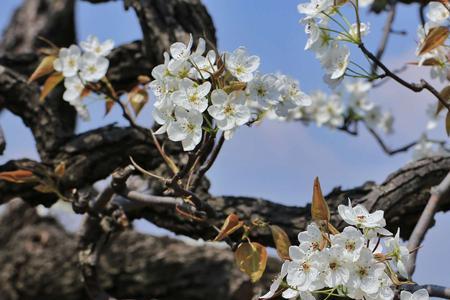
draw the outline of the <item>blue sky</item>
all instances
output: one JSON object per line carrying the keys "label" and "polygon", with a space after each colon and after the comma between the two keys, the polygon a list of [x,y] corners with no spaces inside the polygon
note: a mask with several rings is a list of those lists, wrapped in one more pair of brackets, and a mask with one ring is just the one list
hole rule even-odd
{"label": "blue sky", "polygon": [[[256,196],[291,205],[303,205],[310,200],[313,177],[319,175],[325,192],[338,185],[348,188],[361,184],[368,180],[380,182],[386,178],[388,174],[402,166],[411,159],[410,153],[390,157],[385,155],[373,139],[363,129],[360,136],[354,137],[324,128],[306,127],[298,123],[265,122],[261,126],[239,130],[233,139],[225,144],[224,149],[209,175],[212,181],[212,193],[219,194]],[[204,0],[216,26],[220,50],[231,50],[242,45],[247,47],[249,51],[261,57],[263,72],[282,72],[297,78],[305,92],[311,92],[318,89],[328,90],[321,80],[323,72],[312,54],[303,50],[305,39],[302,26],[298,24],[299,16],[296,10],[297,0]],[[78,1],[76,14],[78,38],[83,40],[90,34],[98,35],[101,39],[112,38],[119,44],[142,38],[140,28],[132,11],[124,12],[121,1],[97,5]],[[393,112],[396,117],[395,134],[385,138],[391,146],[398,146],[417,138],[421,133],[426,123],[424,110],[431,97],[425,94],[417,95],[393,83],[389,83],[371,93],[372,100]],[[450,279],[445,277],[443,270],[450,268],[450,262],[437,262],[436,258],[443,257],[450,247],[449,241],[445,241],[445,247],[435,246],[444,241],[446,227],[450,226],[450,217],[439,214],[438,224],[427,236],[426,243],[419,257],[416,280],[450,285]],[[396,68],[413,59],[415,45],[415,29],[418,23],[417,7],[401,6],[394,27],[398,30],[411,30],[407,36],[393,36],[389,44],[385,59],[388,64]],[[8,143],[6,154],[0,161],[26,156],[37,158],[31,135],[17,118],[6,112],[1,115],[0,122],[5,131]],[[92,115],[92,121],[88,123],[79,121],[78,131],[83,131],[116,121],[126,126],[117,109],[103,119],[103,106],[100,100],[90,100],[89,109]],[[362,19],[371,23],[371,32],[365,41],[369,48],[375,49],[380,39],[386,15],[377,16],[363,12]],[[4,0],[0,5],[0,30],[6,25],[13,10],[21,2],[17,0]],[[151,110],[148,106],[141,114],[139,122],[144,125],[151,125]],[[411,67],[402,75],[411,80],[415,80],[424,74]],[[443,128],[437,128],[431,135],[444,139]],[[357,49],[351,49],[357,57]]]}

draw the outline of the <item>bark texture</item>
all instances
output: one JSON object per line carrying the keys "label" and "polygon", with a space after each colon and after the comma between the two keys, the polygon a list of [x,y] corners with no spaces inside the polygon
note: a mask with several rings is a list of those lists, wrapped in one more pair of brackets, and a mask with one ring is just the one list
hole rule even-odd
{"label": "bark texture", "polygon": [[[100,259],[99,275],[102,287],[112,295],[119,298],[150,299],[184,299],[189,300],[212,299],[223,300],[227,299],[238,300],[250,299],[268,285],[280,265],[277,260],[271,258],[265,279],[257,285],[252,285],[247,277],[238,270],[234,262],[233,253],[227,249],[185,243],[165,237],[152,237],[131,231],[127,231],[111,237],[106,249]],[[53,218],[37,216],[36,210],[19,200],[14,200],[0,219],[0,264],[0,292],[2,300],[52,299],[79,300],[87,298],[81,279],[78,267],[76,238],[72,234],[68,233]]]}

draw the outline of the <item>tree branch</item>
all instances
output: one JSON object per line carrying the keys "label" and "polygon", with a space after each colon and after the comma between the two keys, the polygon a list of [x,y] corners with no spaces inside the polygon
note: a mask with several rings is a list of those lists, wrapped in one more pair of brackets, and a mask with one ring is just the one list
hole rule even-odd
{"label": "tree branch", "polygon": [[[129,230],[118,234],[114,234],[101,256],[98,266],[98,276],[100,287],[115,298],[129,298],[169,300],[173,299],[194,300],[214,299],[219,300],[246,300],[266,290],[274,276],[278,273],[280,265],[277,260],[269,258],[267,269],[262,281],[253,285],[248,277],[240,271],[235,264],[233,253],[215,242],[214,246],[193,241],[187,243],[166,237],[153,237]],[[82,300],[88,299],[79,274],[76,238],[72,234],[67,232],[51,217],[39,217],[34,209],[20,201],[15,200],[9,205],[0,219],[0,290],[2,300],[31,299],[49,299]]]}
{"label": "tree branch", "polygon": [[[389,7],[389,12],[386,21],[385,25],[384,25],[382,38],[375,56],[377,60],[381,60],[385,52],[389,37],[392,31],[392,28],[396,13],[396,4],[394,1]],[[371,74],[376,75],[376,73],[378,66],[377,64],[373,64],[372,67]]]}
{"label": "tree branch", "polygon": [[0,155],[2,155],[6,147],[6,142],[2,128],[0,126]]}
{"label": "tree branch", "polygon": [[378,76],[378,78],[389,77],[393,79],[405,87],[417,93],[422,91],[427,90],[435,96],[443,106],[447,108],[448,111],[450,111],[450,105],[439,93],[436,89],[425,80],[423,79],[420,80],[420,83],[410,83],[401,78],[384,65],[380,60],[367,49],[362,42],[359,47],[365,55],[383,70],[385,74]]}
{"label": "tree branch", "polygon": [[385,153],[391,156],[399,153],[408,151],[410,149],[419,143],[421,141],[415,141],[398,148],[394,149],[392,149],[385,144],[385,143],[379,134],[372,128],[365,123],[367,129],[375,139],[377,142],[381,147]]}
{"label": "tree branch", "polygon": [[439,203],[450,191],[450,173],[445,177],[440,184],[432,188],[431,189],[431,194],[430,198],[421,215],[410,237],[408,245],[408,249],[412,252],[408,263],[407,270],[410,277],[414,273],[416,260],[419,247],[424,238],[426,233],[431,226],[432,221],[436,212],[438,208]]}

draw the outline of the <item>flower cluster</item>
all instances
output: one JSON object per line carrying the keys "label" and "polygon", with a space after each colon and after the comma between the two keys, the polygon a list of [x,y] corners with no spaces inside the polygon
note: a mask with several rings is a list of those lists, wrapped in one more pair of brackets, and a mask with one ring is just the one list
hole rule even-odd
{"label": "flower cluster", "polygon": [[341,128],[346,122],[355,121],[364,121],[372,130],[377,128],[389,134],[393,132],[393,115],[388,111],[383,111],[381,107],[369,100],[369,92],[372,88],[372,84],[363,80],[357,80],[350,82],[345,82],[342,89],[335,90],[332,94],[328,95],[321,91],[316,92],[311,94],[312,105],[307,107],[301,107],[291,112],[288,118],[296,120],[303,120],[309,122],[314,122],[319,126],[327,126],[331,128]]}
{"label": "flower cluster", "polygon": [[53,66],[56,71],[61,73],[64,77],[64,85],[66,89],[63,95],[63,99],[68,102],[76,108],[81,117],[86,119],[90,117],[85,106],[81,101],[87,83],[96,82],[102,79],[105,75],[109,66],[109,62],[106,56],[110,53],[113,48],[114,44],[112,40],[107,40],[102,43],[94,36],[89,36],[86,41],[80,43],[81,48],[76,45],[72,45],[68,48],[60,48],[58,57],[53,61]]}
{"label": "flower cluster", "polygon": [[192,34],[188,44],[177,42],[170,46],[170,53],[164,53],[165,62],[152,70],[153,81],[149,84],[157,99],[154,104],[153,116],[156,122],[162,126],[154,133],[159,134],[167,133],[169,139],[173,141],[181,141],[185,151],[191,151],[200,143],[204,130],[214,134],[219,130],[223,131],[225,139],[229,139],[237,128],[252,121],[252,115],[256,120],[261,112],[271,111],[280,116],[287,116],[289,112],[300,106],[307,106],[311,102],[308,96],[301,91],[297,82],[285,75],[273,74],[259,74],[260,57],[253,55],[249,55],[245,48],[241,47],[230,53],[219,53],[214,50],[206,51],[205,42],[201,37],[194,51]]}
{"label": "flower cluster", "polygon": [[[370,213],[361,205],[352,206],[350,199],[348,206],[340,205],[337,210],[342,219],[349,225],[341,232],[331,234],[314,223],[310,224],[305,231],[298,234],[299,245],[289,247],[289,254],[290,260],[285,261],[282,266],[281,272],[271,286],[269,292],[260,298],[267,299],[282,291],[282,298],[289,299],[299,297],[303,299],[315,299],[313,295],[331,295],[356,299],[371,299],[386,300],[394,298],[393,286],[399,283],[396,273],[408,279],[406,268],[410,255],[408,249],[400,243],[399,230],[393,238],[389,231],[384,228],[386,224],[383,210]],[[409,294],[404,294],[401,299],[407,299]]]}
{"label": "flower cluster", "polygon": [[[298,5],[298,11],[305,16],[300,22],[305,25],[305,32],[308,38],[305,46],[305,50],[312,50],[321,64],[325,71],[324,80],[332,87],[336,87],[347,73],[351,76],[371,76],[354,62],[351,62],[366,73],[361,75],[360,70],[356,71],[349,68],[350,60],[350,52],[345,43],[360,44],[362,35],[363,36],[369,33],[369,24],[361,23],[350,23],[344,15],[338,9],[347,1],[338,2],[331,0],[312,0],[308,3],[302,3]],[[356,0],[355,9],[357,10],[358,2]],[[366,5],[371,4],[367,1]]]}
{"label": "flower cluster", "polygon": [[424,44],[430,41],[429,37],[431,36],[432,31],[442,29],[446,32],[448,32],[447,28],[450,24],[450,14],[449,7],[442,2],[430,2],[428,5],[428,11],[426,15],[427,22],[423,25],[425,26],[419,25],[417,33],[419,42],[416,53],[419,58],[418,66],[431,66],[430,72],[431,78],[438,78],[441,82],[445,82],[447,79],[447,75],[450,70],[450,64],[448,60],[448,48],[444,41],[438,46],[429,51],[424,51]]}

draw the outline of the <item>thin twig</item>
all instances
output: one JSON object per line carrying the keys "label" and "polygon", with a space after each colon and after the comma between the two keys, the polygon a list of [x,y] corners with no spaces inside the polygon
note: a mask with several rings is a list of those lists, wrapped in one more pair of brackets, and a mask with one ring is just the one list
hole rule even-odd
{"label": "thin twig", "polygon": [[402,152],[405,152],[419,143],[419,141],[415,141],[398,148],[394,149],[392,149],[386,145],[386,144],[378,133],[364,122],[364,125],[365,123],[367,129],[375,139],[377,142],[381,147],[385,153],[391,156]]}
{"label": "thin twig", "polygon": [[[447,194],[450,190],[450,172],[447,175],[438,186],[432,188],[430,198],[417,223],[409,239],[408,246],[408,250],[416,249],[419,247],[424,238],[426,233],[428,230],[436,212],[439,202],[443,196]],[[407,270],[410,277],[413,274],[415,269],[417,254],[418,250],[412,252],[408,263]]]}
{"label": "thin twig", "polygon": [[376,56],[367,49],[363,43],[359,43],[359,47],[365,55],[382,69],[385,72],[378,78],[389,77],[393,79],[405,87],[417,93],[423,91],[424,89],[427,90],[435,96],[448,111],[450,111],[450,104],[442,97],[438,91],[425,80],[423,79],[420,80],[420,83],[410,83],[401,78],[384,65],[380,60],[378,60]]}
{"label": "thin twig", "polygon": [[217,158],[220,151],[225,141],[225,137],[223,132],[222,134],[213,150],[212,150],[211,154],[209,158],[206,162],[199,170],[197,176],[194,180],[193,184],[192,185],[194,190],[197,188],[201,181],[201,180],[207,172],[212,166]]}
{"label": "thin twig", "polygon": [[0,155],[2,155],[5,149],[6,145],[6,140],[5,140],[2,128],[0,126]]}
{"label": "thin twig", "polygon": [[[394,2],[390,7],[389,13],[383,30],[383,35],[378,49],[375,55],[378,60],[380,60],[383,56],[386,49],[387,43],[390,35],[392,31],[392,26],[395,18],[396,12],[396,5]],[[378,67],[377,64],[373,63],[371,73],[375,75]]]}

